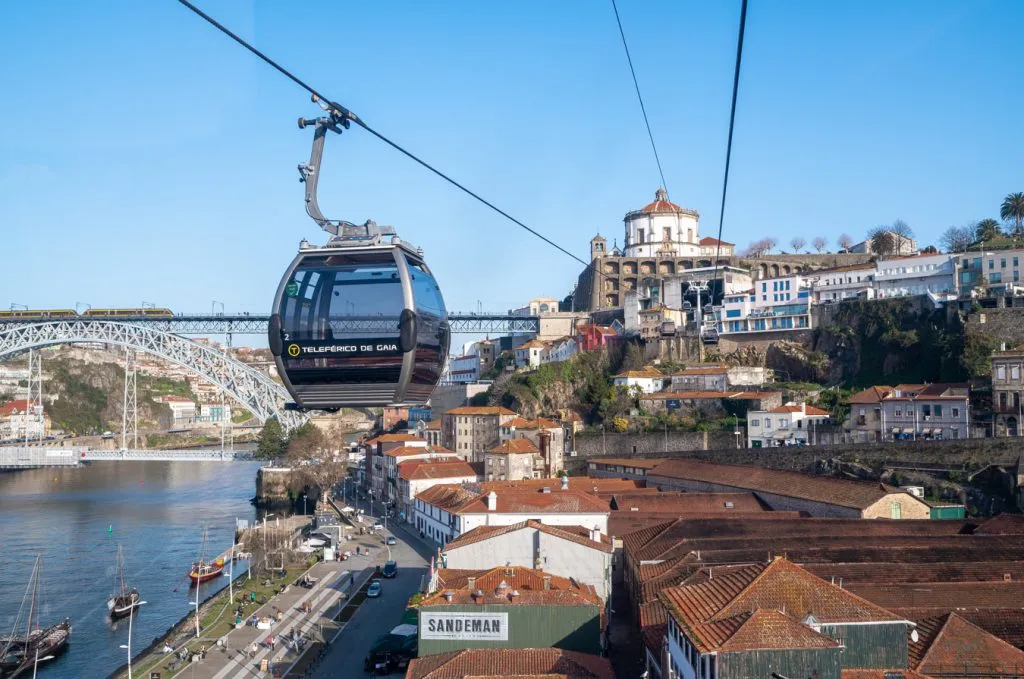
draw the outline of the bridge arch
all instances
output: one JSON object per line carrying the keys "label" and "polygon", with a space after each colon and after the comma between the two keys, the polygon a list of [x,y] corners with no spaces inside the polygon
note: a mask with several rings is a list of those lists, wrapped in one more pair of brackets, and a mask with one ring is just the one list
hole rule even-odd
{"label": "bridge arch", "polygon": [[60,344],[81,343],[110,344],[129,348],[155,356],[188,369],[221,389],[234,400],[251,412],[261,421],[276,417],[287,430],[307,420],[300,412],[282,410],[282,405],[291,398],[286,389],[261,372],[236,360],[221,352],[192,340],[147,326],[115,321],[83,319],[79,318],[14,326],[0,331],[0,360],[27,350]]}

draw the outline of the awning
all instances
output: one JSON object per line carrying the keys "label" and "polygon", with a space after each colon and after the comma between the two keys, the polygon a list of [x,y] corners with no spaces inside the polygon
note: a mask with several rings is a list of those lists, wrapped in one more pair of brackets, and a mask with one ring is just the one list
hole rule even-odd
{"label": "awning", "polygon": [[937,435],[942,433],[943,429],[944,428],[935,428],[933,431],[933,433]]}
{"label": "awning", "polygon": [[902,433],[906,435],[908,434],[912,434],[914,433],[914,429],[910,428],[903,428]]}
{"label": "awning", "polygon": [[896,434],[900,433],[900,431],[899,427],[894,427],[893,426],[891,434]]}
{"label": "awning", "polygon": [[921,432],[922,435],[930,435],[932,431],[931,428],[924,428]]}
{"label": "awning", "polygon": [[790,438],[792,436],[790,432],[785,432],[779,431],[781,432],[776,432],[773,436],[774,439],[782,440]]}

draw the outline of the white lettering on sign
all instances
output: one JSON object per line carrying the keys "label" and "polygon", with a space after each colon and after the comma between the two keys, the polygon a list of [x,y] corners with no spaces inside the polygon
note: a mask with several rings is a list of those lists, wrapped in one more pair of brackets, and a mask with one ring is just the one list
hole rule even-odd
{"label": "white lettering on sign", "polygon": [[508,641],[508,613],[428,612],[421,609],[420,616],[420,638],[428,640]]}

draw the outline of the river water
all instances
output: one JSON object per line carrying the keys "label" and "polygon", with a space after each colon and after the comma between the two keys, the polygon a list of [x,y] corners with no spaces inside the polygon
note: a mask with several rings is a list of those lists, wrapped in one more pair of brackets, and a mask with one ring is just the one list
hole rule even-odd
{"label": "river water", "polygon": [[[37,554],[42,554],[41,624],[45,626],[69,616],[74,627],[67,653],[39,669],[40,678],[102,679],[126,662],[127,618],[112,625],[107,616],[106,602],[114,590],[117,544],[122,544],[127,584],[138,588],[147,604],[139,609],[132,624],[132,651],[136,655],[187,613],[196,594],[183,579],[199,555],[204,524],[208,526],[206,555],[217,555],[230,547],[236,518],[254,520],[256,511],[249,501],[255,493],[256,462],[97,462],[74,469],[38,470],[0,474],[0,634],[6,634],[14,624]],[[225,577],[202,584],[200,600],[228,585]]]}

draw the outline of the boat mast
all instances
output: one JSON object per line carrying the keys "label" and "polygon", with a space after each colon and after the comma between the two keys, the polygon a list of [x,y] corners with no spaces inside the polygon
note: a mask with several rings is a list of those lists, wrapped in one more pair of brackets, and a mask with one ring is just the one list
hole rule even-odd
{"label": "boat mast", "polygon": [[41,559],[41,555],[37,555],[32,575],[32,579],[30,585],[32,588],[32,593],[26,637],[26,644],[28,641],[32,631],[32,625],[36,610],[36,602],[38,590],[39,572]]}
{"label": "boat mast", "polygon": [[124,579],[124,571],[122,551],[122,547],[119,543],[117,554],[117,565],[118,573],[117,577],[119,582],[115,582],[119,585],[119,593],[124,594],[126,589]]}

